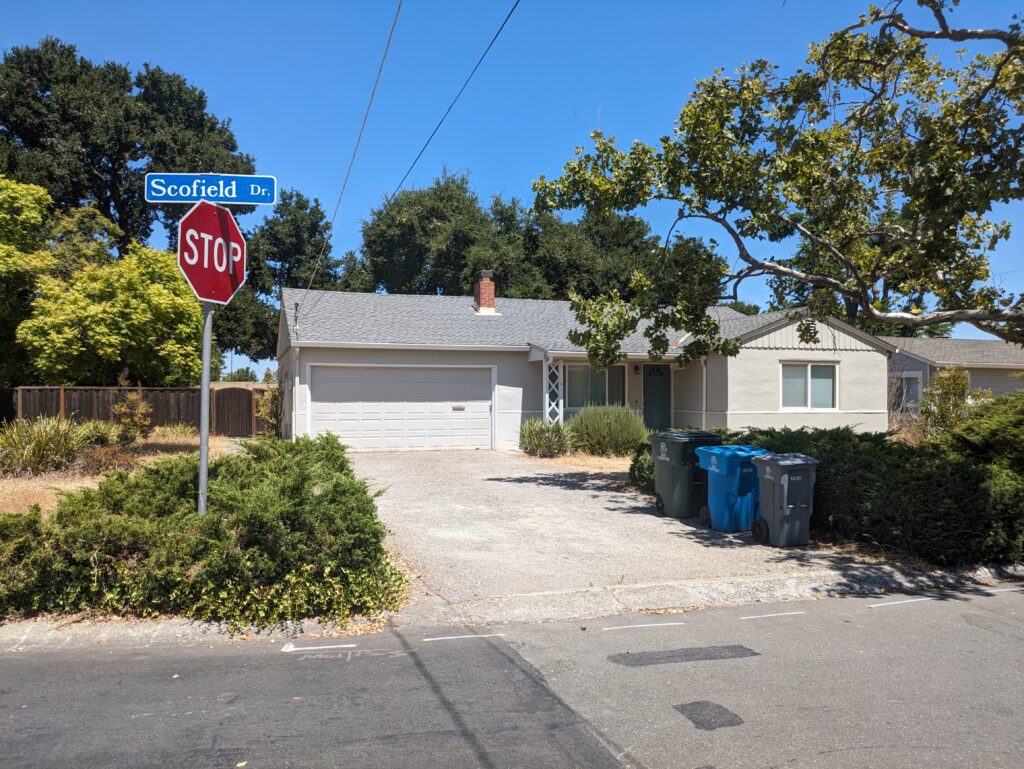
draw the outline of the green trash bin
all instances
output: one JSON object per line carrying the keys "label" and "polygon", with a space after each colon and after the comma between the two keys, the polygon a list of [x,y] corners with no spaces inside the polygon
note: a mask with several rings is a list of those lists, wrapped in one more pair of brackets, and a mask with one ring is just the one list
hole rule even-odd
{"label": "green trash bin", "polygon": [[656,504],[660,514],[682,519],[699,516],[707,504],[707,472],[699,466],[695,450],[699,446],[720,445],[723,437],[715,433],[696,431],[666,431],[652,434],[651,439],[655,481]]}

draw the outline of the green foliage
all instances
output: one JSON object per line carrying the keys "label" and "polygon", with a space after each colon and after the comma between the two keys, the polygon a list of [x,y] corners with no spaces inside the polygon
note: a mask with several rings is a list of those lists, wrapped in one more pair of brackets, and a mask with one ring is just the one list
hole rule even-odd
{"label": "green foliage", "polygon": [[[914,328],[964,320],[1010,341],[1024,341],[1024,298],[999,288],[991,280],[990,254],[1010,233],[1009,224],[991,218],[992,211],[1024,199],[1019,170],[1024,163],[1024,101],[1021,97],[1021,28],[1018,20],[980,24],[984,29],[963,32],[950,17],[957,3],[918,0],[916,10],[908,3],[872,7],[864,17],[811,48],[805,65],[787,75],[764,59],[746,63],[733,73],[720,70],[696,84],[670,132],[655,146],[636,141],[626,150],[600,131],[592,134],[593,148],[579,148],[556,180],[539,179],[534,186],[539,210],[635,211],[655,202],[673,206],[679,220],[702,219],[719,229],[739,265],[723,283],[765,274],[807,285],[807,306],[816,318],[835,310],[837,301],[857,306],[869,321]],[[687,272],[680,271],[656,285],[667,301],[706,301]],[[642,295],[624,311],[635,323],[663,316],[664,306]],[[776,243],[800,253],[797,261],[761,256],[774,250],[761,242]],[[681,326],[713,345],[717,328]],[[699,320],[705,307],[694,307],[683,320]],[[587,319],[598,330],[602,315]]]}
{"label": "green foliage", "polygon": [[892,441],[884,433],[862,434],[847,428],[823,429],[763,429],[744,434],[739,441],[777,452],[799,452],[819,459],[811,528],[905,552],[940,565],[957,565],[998,561],[1014,561],[1024,557],[1024,482],[1000,463],[988,464],[933,442],[915,447]]}
{"label": "green foliage", "polygon": [[731,309],[744,315],[753,316],[757,315],[761,313],[761,307],[758,305],[737,300],[733,300],[722,305]]}
{"label": "green foliage", "polygon": [[963,422],[950,433],[950,443],[955,450],[979,462],[1001,464],[1007,469],[1024,474],[1024,390],[1019,390],[979,404]]}
{"label": "green foliage", "polygon": [[114,384],[120,377],[149,386],[181,386],[197,384],[200,378],[202,327],[201,307],[178,269],[173,253],[133,245],[124,257],[108,265],[88,265],[66,280],[45,276],[38,280],[38,294],[32,302],[32,316],[18,325],[17,340],[26,349],[36,372],[47,384]]}
{"label": "green foliage", "polygon": [[248,367],[242,367],[226,374],[220,381],[231,382],[257,382],[258,379],[254,371]]}
{"label": "green foliage", "polygon": [[103,446],[115,444],[121,441],[121,429],[120,425],[113,421],[107,420],[87,420],[79,424],[81,430],[87,437],[87,442],[94,445]]}
{"label": "green foliage", "polygon": [[146,241],[158,216],[171,231],[186,208],[179,206],[149,206],[143,197],[143,182],[146,172],[199,168],[205,172],[254,173],[253,158],[241,153],[228,123],[207,112],[207,96],[179,75],[148,65],[133,75],[127,66],[113,62],[97,64],[79,56],[75,47],[48,36],[35,47],[14,47],[6,51],[0,67],[0,174],[45,188],[63,212],[89,204],[118,227],[117,240],[122,251],[133,241]]}
{"label": "green foliage", "polygon": [[20,184],[0,176],[0,348],[4,351],[0,359],[0,386],[5,387],[32,384],[33,379],[27,353],[16,340],[16,328],[29,315],[36,284],[40,276],[50,273],[57,265],[56,259],[45,247],[44,227],[52,205],[50,197],[42,187]]}
{"label": "green foliage", "polygon": [[151,406],[138,391],[128,391],[123,393],[120,400],[112,409],[113,421],[118,425],[120,440],[129,443],[141,438],[147,437],[152,432]]}
{"label": "green foliage", "polygon": [[963,367],[955,366],[940,370],[933,375],[921,398],[920,415],[926,433],[929,437],[940,440],[965,422],[973,409],[973,401],[991,396],[991,392],[971,391],[969,372]]}
{"label": "green foliage", "polygon": [[520,428],[519,447],[525,453],[533,456],[544,457],[555,457],[564,455],[572,451],[571,433],[563,423],[546,423],[542,418],[532,418],[523,423]]}
{"label": "green foliage", "polygon": [[567,300],[572,293],[586,299],[614,289],[626,296],[632,296],[631,279],[635,270],[658,270],[664,249],[645,222],[636,217],[613,214],[586,214],[578,221],[568,222],[552,214],[530,210],[515,199],[494,198],[488,207],[483,206],[464,175],[443,175],[427,188],[404,191],[374,211],[364,226],[361,255],[350,252],[342,259],[341,289],[351,291],[372,291],[380,287],[391,293],[442,293],[456,295],[471,295],[477,273],[482,269],[492,270],[501,297]]}
{"label": "green foliage", "polygon": [[246,284],[228,306],[219,309],[214,318],[214,331],[219,345],[226,350],[232,350],[253,360],[263,360],[275,357],[278,311],[275,306],[282,287],[323,289],[337,287],[342,261],[332,256],[330,242],[332,227],[318,199],[310,199],[295,190],[285,189],[280,192],[279,200],[272,212],[248,237],[247,246],[248,275]]}
{"label": "green foliage", "polygon": [[256,400],[256,414],[262,435],[277,435],[281,410],[281,393],[279,387],[272,387],[264,391],[253,393]]}
{"label": "green foliage", "polygon": [[620,406],[588,406],[580,410],[568,421],[567,426],[571,434],[573,447],[577,451],[598,456],[627,456],[633,454],[636,444],[647,439],[648,433],[641,416],[628,407]]}
{"label": "green foliage", "polygon": [[69,613],[93,608],[127,616],[172,614],[227,623],[231,628],[288,626],[310,617],[345,623],[352,612],[371,614],[397,607],[403,595],[405,579],[392,564],[383,545],[385,532],[366,484],[355,477],[343,448],[333,435],[291,442],[274,439],[245,444],[243,453],[219,459],[210,465],[209,513],[201,518],[195,514],[197,456],[170,458],[132,474],[115,471],[95,489],[69,494],[45,521],[36,510],[20,515],[0,516],[0,615],[27,616],[42,612]]}
{"label": "green foliage", "polygon": [[29,420],[15,420],[0,425],[0,474],[36,474],[65,468],[75,460],[81,450],[87,446],[96,436],[95,427],[56,417],[48,417]]}
{"label": "green foliage", "polygon": [[176,422],[157,426],[152,429],[151,435],[156,438],[188,439],[198,437],[198,430],[195,425],[183,422]]}
{"label": "green foliage", "polygon": [[629,478],[632,485],[639,489],[648,493],[654,493],[655,488],[654,467],[650,440],[644,440],[637,443],[634,449],[629,468]]}

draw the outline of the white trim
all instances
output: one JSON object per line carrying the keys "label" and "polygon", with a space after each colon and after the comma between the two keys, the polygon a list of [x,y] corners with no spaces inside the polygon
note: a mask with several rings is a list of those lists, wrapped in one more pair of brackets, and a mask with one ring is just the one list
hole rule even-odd
{"label": "white trim", "polygon": [[[813,414],[827,414],[840,413],[844,415],[874,415],[887,414],[888,412],[884,410],[856,410],[842,411],[834,409],[815,409],[811,410],[791,408],[782,412],[770,411],[733,410],[710,412],[712,414],[739,415],[776,415],[781,413],[788,414],[796,413]],[[698,413],[695,411],[685,411],[679,413]]]}
{"label": "white trim", "polygon": [[[628,389],[628,383],[629,373],[628,366],[623,363],[616,363],[606,367],[603,371],[605,382],[605,403],[593,405],[621,405],[626,408],[629,408]],[[612,368],[619,368],[623,369],[623,404],[611,404],[609,398],[609,373]],[[593,370],[593,366],[589,364],[583,364],[574,362],[569,364],[564,370],[563,391],[568,389],[568,367],[581,367],[585,366]],[[566,406],[575,412],[585,407],[583,406]]]}
{"label": "white trim", "polygon": [[[919,371],[910,370],[904,371],[894,375],[893,378],[899,380],[913,378],[918,379],[918,399],[915,404],[911,404],[914,408],[908,413],[919,413],[923,394],[923,372]],[[902,402],[903,392],[901,388],[900,397]],[[969,383],[970,381],[970,372],[968,371]],[[907,413],[905,408],[901,413]],[[907,405],[901,403],[901,407]]]}
{"label": "white trim", "polygon": [[1001,369],[1024,370],[1024,364],[1008,363],[966,363],[944,362],[932,362],[931,365],[938,368],[959,367],[967,369],[975,368],[982,369]]}
{"label": "white trim", "polygon": [[310,341],[302,340],[301,347],[334,348],[401,350],[432,350],[453,351],[460,350],[483,351],[500,351],[525,352],[530,350],[530,345],[476,345],[472,344],[454,345],[382,343],[340,342]]}
{"label": "white trim", "polygon": [[306,435],[313,438],[311,429],[312,417],[312,367],[352,368],[424,368],[447,369],[491,369],[490,419],[491,424],[490,449],[494,450],[496,446],[496,407],[497,365],[447,364],[416,364],[394,363],[306,363],[307,396]]}
{"label": "white trim", "polygon": [[[838,413],[842,411],[840,407],[840,361],[822,360],[805,360],[779,359],[779,413]],[[810,367],[815,365],[822,366],[832,366],[834,370],[834,400],[835,406],[830,408],[811,407],[810,386]],[[786,365],[791,366],[806,365],[805,386],[805,406],[799,407],[784,407],[783,376],[782,371]]]}

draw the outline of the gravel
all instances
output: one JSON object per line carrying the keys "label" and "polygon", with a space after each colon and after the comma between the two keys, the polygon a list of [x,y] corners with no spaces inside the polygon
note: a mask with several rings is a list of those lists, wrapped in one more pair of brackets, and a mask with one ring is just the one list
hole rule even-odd
{"label": "gravel", "polygon": [[455,624],[543,620],[611,615],[623,611],[661,611],[901,587],[916,578],[913,573],[827,548],[772,548],[756,544],[749,535],[720,534],[700,527],[696,520],[684,521],[657,516],[651,497],[624,487],[621,473],[576,471],[559,462],[499,451],[441,451],[352,454],[357,473],[383,492],[378,501],[381,517],[392,531],[388,544],[414,576],[410,604],[396,618],[404,623]]}

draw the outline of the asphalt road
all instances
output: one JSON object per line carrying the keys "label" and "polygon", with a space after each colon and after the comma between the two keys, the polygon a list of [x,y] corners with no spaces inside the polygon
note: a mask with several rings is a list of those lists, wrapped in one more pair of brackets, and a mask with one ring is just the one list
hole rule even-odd
{"label": "asphalt road", "polygon": [[595,621],[493,626],[454,631],[394,630],[377,635],[271,644],[265,641],[194,647],[32,649],[0,653],[0,765],[6,767],[347,767],[671,767],[675,769],[758,767],[989,769],[1024,767],[1024,587],[1004,585],[991,589],[939,594],[837,599],[719,609],[671,615],[622,615]]}

